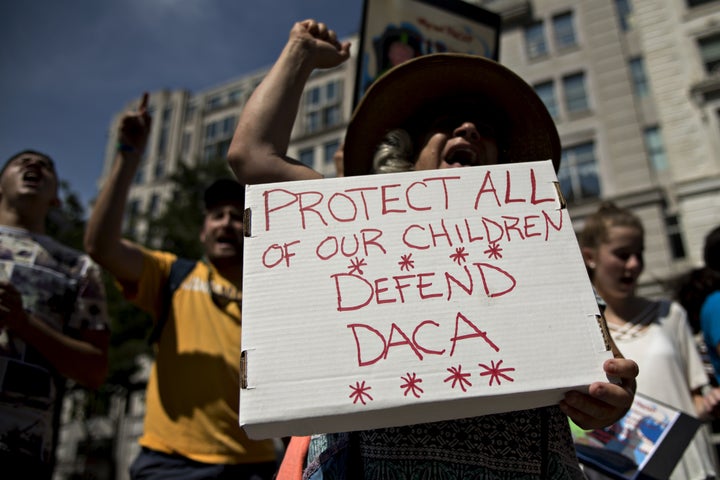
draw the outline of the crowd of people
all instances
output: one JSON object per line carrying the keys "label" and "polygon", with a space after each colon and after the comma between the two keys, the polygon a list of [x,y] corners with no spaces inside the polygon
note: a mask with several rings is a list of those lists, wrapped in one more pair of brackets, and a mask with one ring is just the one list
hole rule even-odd
{"label": "crowd of people", "polygon": [[[122,238],[124,206],[151,132],[148,94],[119,124],[116,159],[97,199],[85,231],[84,253],[67,248],[45,235],[44,220],[57,202],[58,177],[53,161],[45,154],[27,150],[11,157],[0,172],[0,360],[4,374],[0,391],[0,458],[7,469],[32,478],[51,478],[60,404],[65,378],[94,389],[103,383],[108,367],[109,326],[100,268],[112,274],[125,298],[154,317],[155,358],[148,383],[141,450],[130,469],[132,479],[184,478],[285,479],[413,478],[578,479],[588,477],[576,456],[567,418],[586,430],[611,426],[629,412],[636,390],[710,423],[720,412],[720,395],[703,367],[683,304],[702,332],[712,364],[720,371],[720,290],[717,281],[702,282],[702,292],[686,296],[694,302],[652,300],[637,296],[638,279],[643,269],[644,229],[634,213],[606,203],[587,220],[579,241],[591,281],[603,303],[614,356],[601,367],[614,382],[596,382],[583,392],[570,390],[558,404],[528,410],[407,426],[290,438],[282,459],[273,440],[250,440],[238,424],[242,314],[244,184],[319,179],[321,174],[286,155],[304,85],[316,69],[335,67],[350,58],[350,44],[338,42],[335,32],[319,21],[296,22],[279,57],[245,105],[226,157],[236,179],[222,178],[206,187],[200,239],[205,251],[201,259],[182,259],[178,252],[158,251]],[[341,150],[335,156],[339,176],[456,168],[551,159],[557,172],[562,157],[558,132],[542,101],[528,84],[501,64],[479,56],[445,53],[412,58],[394,67],[370,86],[352,115]],[[712,479],[720,472],[706,429],[700,428],[671,478]],[[718,272],[718,229],[708,236],[704,271]]]}

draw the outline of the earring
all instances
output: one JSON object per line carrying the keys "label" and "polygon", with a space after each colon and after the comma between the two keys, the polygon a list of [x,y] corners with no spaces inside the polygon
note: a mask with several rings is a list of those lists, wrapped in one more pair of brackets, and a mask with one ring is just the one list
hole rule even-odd
{"label": "earring", "polygon": [[595,262],[588,262],[588,268],[593,269],[595,269],[596,265]]}

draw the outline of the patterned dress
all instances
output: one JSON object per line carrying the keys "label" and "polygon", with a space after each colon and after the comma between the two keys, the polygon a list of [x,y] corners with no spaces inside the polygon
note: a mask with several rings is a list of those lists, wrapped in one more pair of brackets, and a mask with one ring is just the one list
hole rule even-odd
{"label": "patterned dress", "polygon": [[555,406],[529,410],[456,420],[339,434],[318,435],[312,438],[308,454],[308,465],[302,478],[313,480],[325,479],[430,480],[465,480],[580,479],[584,478],[578,463],[569,430],[567,417]]}

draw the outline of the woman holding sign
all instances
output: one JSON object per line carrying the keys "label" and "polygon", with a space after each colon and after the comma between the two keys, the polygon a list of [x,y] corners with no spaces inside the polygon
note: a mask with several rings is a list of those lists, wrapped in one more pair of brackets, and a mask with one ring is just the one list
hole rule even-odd
{"label": "woman holding sign", "polygon": [[[560,143],[553,121],[532,88],[513,73],[497,63],[483,58],[456,54],[436,54],[414,59],[394,68],[372,85],[353,114],[344,143],[344,172],[345,176],[384,172],[441,169],[501,163],[552,159],[557,170],[560,158]],[[308,446],[298,441],[300,453],[307,451],[307,462],[295,462],[296,470],[305,466],[306,478],[499,478],[541,478],[570,479],[583,478],[574,451],[566,415],[585,428],[605,427],[620,419],[632,403],[638,366],[616,352],[616,358],[605,362],[605,373],[622,380],[618,383],[592,383],[587,394],[571,390],[557,406],[473,418],[341,434],[314,436]],[[335,67],[349,58],[349,43],[339,43],[334,32],[321,23],[309,19],[295,24],[281,56],[248,101],[240,119],[227,157],[239,180],[246,184],[322,178],[319,173],[285,156],[304,85],[314,69]],[[289,450],[288,461],[297,460]]]}

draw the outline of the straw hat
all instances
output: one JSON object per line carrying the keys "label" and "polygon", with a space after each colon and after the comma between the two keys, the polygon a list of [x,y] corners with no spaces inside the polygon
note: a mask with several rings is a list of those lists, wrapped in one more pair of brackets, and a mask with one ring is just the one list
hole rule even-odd
{"label": "straw hat", "polygon": [[429,127],[433,119],[427,117],[442,111],[443,105],[451,103],[456,112],[460,101],[460,109],[477,115],[479,109],[487,122],[492,124],[496,131],[501,149],[501,162],[523,162],[552,159],[556,172],[559,168],[561,153],[560,139],[553,120],[542,101],[531,87],[515,73],[495,61],[480,56],[454,53],[438,53],[417,57],[391,69],[371,85],[354,111],[347,130],[344,147],[344,172],[345,176],[369,174],[372,170],[373,155],[377,146],[388,131],[422,123]]}

